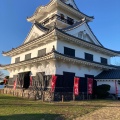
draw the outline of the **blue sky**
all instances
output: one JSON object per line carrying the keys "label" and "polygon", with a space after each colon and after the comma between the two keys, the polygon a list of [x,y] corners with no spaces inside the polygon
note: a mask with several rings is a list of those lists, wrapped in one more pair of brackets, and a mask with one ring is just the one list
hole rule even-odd
{"label": "blue sky", "polygon": [[[26,21],[27,16],[31,16],[34,12],[37,7],[43,5],[47,4],[50,0],[0,0],[0,64],[9,64],[10,62],[10,58],[8,57],[3,57],[1,53],[3,51],[7,51],[14,47],[14,48],[22,44],[26,37],[30,29],[32,24]],[[79,9],[84,13],[90,16],[94,16],[95,19],[90,23],[89,24],[94,33],[97,37],[99,41],[103,44],[103,46],[107,47],[107,48],[115,50],[120,51],[120,4],[120,0],[75,0],[76,3]],[[113,58],[112,60],[112,64],[120,64],[120,59],[116,58]]]}

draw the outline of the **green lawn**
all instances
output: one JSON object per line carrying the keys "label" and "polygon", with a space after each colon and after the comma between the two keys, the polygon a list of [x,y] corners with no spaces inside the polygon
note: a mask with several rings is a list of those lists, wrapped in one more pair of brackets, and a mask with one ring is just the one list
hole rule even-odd
{"label": "green lawn", "polygon": [[54,102],[50,103],[38,101],[34,101],[26,99],[20,98],[15,97],[7,95],[0,95],[0,120],[71,120],[74,118],[76,118],[84,115],[94,111],[95,110],[99,109],[102,107],[104,107],[112,102],[113,101],[104,101],[100,100],[94,101],[86,101],[72,102],[74,101],[68,102],[63,102],[65,103],[59,102]]}

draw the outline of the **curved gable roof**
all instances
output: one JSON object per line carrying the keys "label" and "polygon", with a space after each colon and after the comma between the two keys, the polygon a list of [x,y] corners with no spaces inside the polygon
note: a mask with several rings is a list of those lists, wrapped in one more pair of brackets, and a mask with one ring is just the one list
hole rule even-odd
{"label": "curved gable roof", "polygon": [[34,33],[35,34],[38,36],[38,37],[44,34],[49,30],[40,24],[35,22],[32,26],[32,27],[26,38],[23,43],[24,44],[36,38],[32,37]]}
{"label": "curved gable roof", "polygon": [[[39,6],[36,10],[32,16],[27,18],[28,21],[32,21],[36,18],[33,18],[38,15],[39,11],[41,11],[43,8],[45,10],[46,9],[52,5],[53,4],[59,4],[63,6],[61,7],[71,8],[69,9],[73,10],[73,12],[83,17],[85,17],[89,20],[87,21],[91,21],[95,18],[93,16],[89,16],[81,12],[78,8],[76,10],[75,8],[70,6],[70,5],[65,3],[60,0],[51,0],[47,5],[43,6]],[[74,0],[73,3],[75,3]]]}
{"label": "curved gable roof", "polygon": [[87,27],[93,36],[94,38],[100,46],[103,46],[97,38],[92,31],[90,27],[86,21],[86,19],[82,19],[81,21],[77,22],[74,24],[63,29],[62,30],[66,32],[72,31],[73,30],[81,26],[85,23],[87,26]]}

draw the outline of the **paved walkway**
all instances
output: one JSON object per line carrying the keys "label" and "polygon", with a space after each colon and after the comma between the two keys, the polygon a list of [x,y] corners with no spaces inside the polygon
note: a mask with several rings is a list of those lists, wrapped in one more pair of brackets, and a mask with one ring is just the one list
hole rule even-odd
{"label": "paved walkway", "polygon": [[75,119],[78,120],[120,120],[120,100],[119,102],[112,104],[109,105],[109,106],[101,108],[101,109],[95,111],[84,116],[80,118]]}

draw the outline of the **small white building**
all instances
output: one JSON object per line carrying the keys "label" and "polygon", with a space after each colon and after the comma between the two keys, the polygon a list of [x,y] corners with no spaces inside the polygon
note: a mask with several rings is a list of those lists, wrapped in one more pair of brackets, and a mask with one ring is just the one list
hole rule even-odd
{"label": "small white building", "polygon": [[120,52],[108,49],[103,46],[96,37],[88,24],[93,21],[94,18],[85,14],[80,11],[73,0],[51,0],[47,5],[38,7],[34,13],[31,17],[27,18],[27,22],[28,21],[32,23],[32,27],[26,38],[23,43],[23,44],[18,47],[6,52],[3,52],[3,55],[11,57],[11,64],[2,66],[3,68],[9,71],[10,75],[9,86],[13,86],[14,81],[18,76],[18,83],[19,87],[25,88],[29,88],[29,81],[28,76],[31,75],[33,76],[33,82],[38,80],[44,88],[50,88],[50,80],[52,75],[58,76],[56,86],[56,92],[73,92],[74,76],[80,77],[82,81],[80,84],[80,92],[87,92],[87,77],[91,77],[96,79],[98,84],[110,84],[112,87],[110,92],[113,93],[115,92],[114,79],[110,82],[111,79],[107,79],[108,81],[103,82],[97,77],[101,72],[105,71],[114,70],[118,68],[110,64],[110,58],[116,56],[120,55]]}

